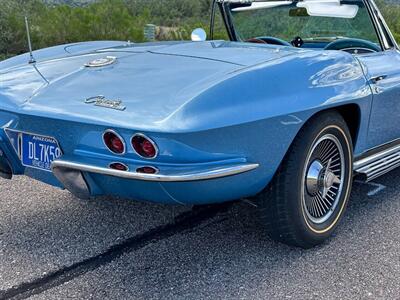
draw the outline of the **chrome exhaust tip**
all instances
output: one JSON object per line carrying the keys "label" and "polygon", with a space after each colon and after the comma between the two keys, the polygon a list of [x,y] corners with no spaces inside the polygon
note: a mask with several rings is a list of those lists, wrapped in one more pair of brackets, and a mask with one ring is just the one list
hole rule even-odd
{"label": "chrome exhaust tip", "polygon": [[52,170],[56,178],[62,183],[65,188],[75,196],[80,199],[89,199],[91,195],[90,189],[84,177],[82,172],[77,170],[61,167],[54,167]]}

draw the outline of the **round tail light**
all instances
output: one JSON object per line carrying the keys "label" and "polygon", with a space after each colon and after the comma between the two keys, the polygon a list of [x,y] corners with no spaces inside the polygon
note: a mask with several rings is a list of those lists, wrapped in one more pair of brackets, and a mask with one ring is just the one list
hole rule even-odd
{"label": "round tail light", "polygon": [[121,136],[120,136],[115,132],[111,130],[107,130],[103,135],[103,139],[106,146],[110,151],[116,154],[124,154],[126,149],[125,148],[125,143]]}
{"label": "round tail light", "polygon": [[136,134],[132,139],[132,145],[134,149],[138,155],[144,158],[155,158],[158,154],[158,149],[156,145],[152,140],[145,136],[141,134]]}

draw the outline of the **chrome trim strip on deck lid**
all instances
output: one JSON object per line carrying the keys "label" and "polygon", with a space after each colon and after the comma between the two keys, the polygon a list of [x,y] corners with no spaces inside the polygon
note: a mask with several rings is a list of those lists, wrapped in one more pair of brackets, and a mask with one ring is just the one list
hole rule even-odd
{"label": "chrome trim strip on deck lid", "polygon": [[60,173],[58,169],[74,170],[111,176],[126,179],[159,182],[184,182],[206,180],[220,178],[244,173],[255,169],[259,167],[259,164],[245,163],[234,164],[218,167],[212,167],[198,171],[178,171],[174,173],[163,174],[161,171],[156,174],[149,174],[126,171],[121,171],[92,165],[73,162],[71,161],[57,160],[52,163],[52,168],[53,172]]}

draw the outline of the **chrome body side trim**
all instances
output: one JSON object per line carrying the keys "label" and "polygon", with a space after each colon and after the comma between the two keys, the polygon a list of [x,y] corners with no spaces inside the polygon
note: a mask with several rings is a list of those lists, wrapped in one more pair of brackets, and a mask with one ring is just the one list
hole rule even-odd
{"label": "chrome body side trim", "polygon": [[354,171],[359,174],[365,176],[366,181],[370,181],[398,167],[400,167],[400,145],[396,145],[392,147],[359,160],[354,163]]}
{"label": "chrome body side trim", "polygon": [[253,170],[259,167],[259,164],[253,164],[247,163],[210,168],[199,171],[178,171],[175,173],[164,174],[160,172],[156,174],[147,174],[134,172],[120,171],[112,169],[73,162],[71,161],[57,160],[52,163],[52,169],[54,173],[58,169],[66,169],[99,174],[121,178],[126,179],[159,182],[182,182],[206,180],[232,176]]}

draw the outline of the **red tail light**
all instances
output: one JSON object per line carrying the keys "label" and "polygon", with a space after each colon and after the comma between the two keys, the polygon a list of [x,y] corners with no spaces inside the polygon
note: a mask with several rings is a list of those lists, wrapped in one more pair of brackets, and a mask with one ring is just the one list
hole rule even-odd
{"label": "red tail light", "polygon": [[150,174],[156,174],[158,173],[158,169],[154,168],[155,167],[145,166],[147,167],[142,167],[137,169],[136,171],[137,173]]}
{"label": "red tail light", "polygon": [[132,139],[132,145],[137,154],[144,158],[154,158],[156,157],[158,153],[158,149],[156,145],[152,140],[145,136],[141,134],[136,134]]}
{"label": "red tail light", "polygon": [[125,164],[121,163],[113,163],[108,166],[112,169],[114,169],[120,171],[127,171],[129,170],[127,166]]}
{"label": "red tail light", "polygon": [[125,148],[125,143],[121,136],[120,136],[115,132],[111,130],[107,130],[103,135],[103,139],[106,146],[110,151],[116,154],[124,154],[126,149]]}

